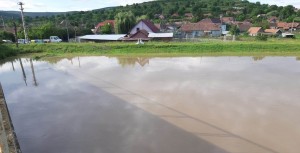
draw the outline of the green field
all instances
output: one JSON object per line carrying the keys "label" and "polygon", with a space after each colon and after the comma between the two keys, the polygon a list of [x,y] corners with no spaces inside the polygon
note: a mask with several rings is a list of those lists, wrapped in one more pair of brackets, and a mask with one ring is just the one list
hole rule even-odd
{"label": "green field", "polygon": [[300,39],[270,39],[264,42],[256,41],[236,41],[234,42],[230,41],[222,42],[224,41],[188,42],[148,42],[143,45],[136,45],[135,42],[131,42],[97,43],[60,43],[38,44],[20,45],[17,49],[14,44],[6,45],[0,45],[0,58],[3,59],[7,57],[32,53],[39,53],[39,56],[52,56],[85,55],[130,56],[300,56]]}

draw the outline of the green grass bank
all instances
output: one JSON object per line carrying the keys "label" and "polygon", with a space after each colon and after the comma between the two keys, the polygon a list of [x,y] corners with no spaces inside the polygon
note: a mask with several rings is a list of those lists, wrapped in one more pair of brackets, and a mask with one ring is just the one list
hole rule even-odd
{"label": "green grass bank", "polygon": [[60,43],[38,44],[19,45],[19,48],[12,44],[6,45],[0,45],[0,58],[3,59],[7,57],[32,53],[42,53],[43,55],[56,56],[63,56],[67,54],[86,55],[92,55],[135,56],[259,56],[300,56],[300,40],[297,39],[293,40],[280,40],[274,39],[263,42],[256,41],[246,42],[239,41],[233,42],[229,41],[225,42],[220,41],[218,42],[148,42],[143,45],[137,45],[133,42],[129,43],[120,42],[108,43]]}

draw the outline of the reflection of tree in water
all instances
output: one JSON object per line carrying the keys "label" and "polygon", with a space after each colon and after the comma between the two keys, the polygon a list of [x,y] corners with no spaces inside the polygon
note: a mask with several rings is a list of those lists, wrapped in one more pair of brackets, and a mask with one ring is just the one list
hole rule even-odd
{"label": "reflection of tree in water", "polygon": [[296,57],[296,60],[299,61],[300,61],[300,57]]}
{"label": "reflection of tree in water", "polygon": [[254,61],[259,61],[264,59],[266,57],[264,56],[254,56],[252,57]]}
{"label": "reflection of tree in water", "polygon": [[118,63],[124,67],[127,66],[134,66],[136,63],[143,67],[144,66],[148,64],[149,64],[149,59],[151,58],[143,57],[117,57],[118,61]]}

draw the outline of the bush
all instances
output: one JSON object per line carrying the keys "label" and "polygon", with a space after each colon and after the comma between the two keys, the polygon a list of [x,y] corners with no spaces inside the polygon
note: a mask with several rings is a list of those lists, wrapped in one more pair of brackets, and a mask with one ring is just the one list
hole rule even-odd
{"label": "bush", "polygon": [[258,35],[258,37],[257,35],[255,39],[259,41],[267,41],[268,37],[269,36],[263,35]]}

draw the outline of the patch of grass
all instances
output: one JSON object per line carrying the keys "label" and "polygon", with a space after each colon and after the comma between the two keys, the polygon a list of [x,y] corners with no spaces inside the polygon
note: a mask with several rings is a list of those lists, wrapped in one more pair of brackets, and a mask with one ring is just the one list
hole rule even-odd
{"label": "patch of grass", "polygon": [[[1,57],[2,59],[6,57],[13,56],[20,54],[39,53],[44,55],[41,56],[62,56],[75,54],[78,55],[103,55],[126,56],[130,55],[145,56],[206,56],[214,55],[213,56],[259,56],[257,55],[266,56],[300,56],[300,40],[296,39],[285,39],[271,38],[264,42],[258,41],[239,41],[233,42],[229,41],[223,42],[224,41],[211,42],[146,42],[145,45],[136,45],[135,42],[122,42],[100,43],[61,43],[39,44],[20,45],[19,49],[12,45],[4,45],[6,50]],[[2,53],[3,48],[0,48]]]}

